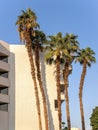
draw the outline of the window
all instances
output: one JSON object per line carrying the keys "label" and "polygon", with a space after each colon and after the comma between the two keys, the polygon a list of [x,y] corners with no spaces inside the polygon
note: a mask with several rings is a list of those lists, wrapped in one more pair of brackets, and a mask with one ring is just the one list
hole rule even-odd
{"label": "window", "polygon": [[0,60],[5,62],[8,63],[8,56],[0,56]]}
{"label": "window", "polygon": [[[54,105],[56,112],[58,109],[58,101],[56,100],[54,100]],[[64,100],[61,100],[61,104],[62,104]]]}
{"label": "window", "polygon": [[61,92],[62,93],[64,94],[64,88],[65,90],[64,84],[60,84]]}
{"label": "window", "polygon": [[4,87],[6,88],[3,87],[0,87],[0,93],[5,94],[9,95],[8,94],[8,88]]}
{"label": "window", "polygon": [[8,78],[8,72],[0,72],[0,76],[7,78]]}
{"label": "window", "polygon": [[8,111],[8,104],[2,103],[0,103],[0,110],[4,111]]}

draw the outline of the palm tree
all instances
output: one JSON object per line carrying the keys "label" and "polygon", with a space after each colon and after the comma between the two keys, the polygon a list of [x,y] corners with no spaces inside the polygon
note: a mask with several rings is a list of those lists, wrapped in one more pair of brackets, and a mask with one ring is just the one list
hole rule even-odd
{"label": "palm tree", "polygon": [[85,48],[87,49],[83,49],[78,52],[78,56],[76,58],[76,62],[77,62],[81,63],[79,64],[83,66],[82,72],[80,80],[79,91],[79,98],[80,106],[81,120],[82,130],[85,130],[85,126],[84,113],[83,104],[82,99],[83,91],[83,87],[86,74],[87,69],[87,65],[89,67],[92,65],[90,64],[94,62],[95,64],[96,60],[94,56],[95,54],[96,53],[92,50],[91,49],[90,47]]}
{"label": "palm tree", "polygon": [[68,85],[69,87],[68,81],[68,77],[70,73],[72,70],[69,69],[72,69],[72,63],[75,57],[77,51],[79,47],[78,48],[78,44],[79,44],[77,40],[75,39],[78,37],[72,34],[68,34],[68,32],[64,38],[64,42],[63,42],[65,50],[65,53],[63,53],[64,63],[63,75],[65,88],[65,93],[66,107],[67,121],[68,126],[68,130],[71,130],[71,124],[70,117],[69,102]]}
{"label": "palm tree", "polygon": [[32,46],[35,53],[35,62],[37,70],[37,78],[39,82],[40,89],[42,96],[43,101],[44,111],[45,125],[46,130],[50,129],[49,128],[48,121],[48,117],[47,106],[45,94],[43,85],[42,80],[40,66],[40,50],[41,52],[43,48],[42,44],[46,41],[46,37],[44,33],[41,31],[37,30],[35,31],[35,35],[36,36],[32,37]]}
{"label": "palm tree", "polygon": [[48,41],[49,45],[46,47],[46,51],[47,49],[49,50],[47,51],[46,52],[45,59],[46,57],[46,63],[49,64],[53,64],[54,63],[56,67],[56,79],[57,93],[58,107],[58,114],[59,126],[59,130],[61,130],[61,121],[62,123],[61,118],[62,120],[61,116],[62,118],[61,107],[61,93],[60,89],[61,91],[60,86],[60,65],[61,55],[62,43],[61,45],[62,41],[62,35],[63,34],[59,33],[58,34],[54,36],[50,36],[48,37]]}
{"label": "palm tree", "polygon": [[41,114],[40,109],[40,104],[38,91],[36,79],[35,73],[35,69],[33,57],[32,50],[32,43],[31,36],[32,38],[35,34],[34,33],[34,28],[37,28],[38,26],[37,22],[36,21],[37,18],[35,14],[31,9],[27,9],[27,11],[22,10],[24,11],[22,11],[22,15],[18,16],[18,20],[17,20],[16,24],[18,27],[19,34],[20,36],[20,40],[26,44],[27,51],[30,63],[31,70],[31,74],[34,84],[35,93],[36,99],[36,103],[38,115],[39,126],[39,130],[42,130]]}

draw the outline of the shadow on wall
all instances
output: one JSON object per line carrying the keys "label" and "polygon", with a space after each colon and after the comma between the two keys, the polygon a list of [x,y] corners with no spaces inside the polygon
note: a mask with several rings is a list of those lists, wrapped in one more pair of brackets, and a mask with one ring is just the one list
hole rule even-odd
{"label": "shadow on wall", "polygon": [[9,130],[14,130],[15,128],[15,55],[12,53],[10,53],[9,61],[8,61],[10,65],[9,79],[10,81],[9,96],[10,94],[10,103],[8,108],[9,110]]}
{"label": "shadow on wall", "polygon": [[41,70],[43,84],[46,98],[47,103],[48,111],[49,122],[50,130],[54,130],[54,126],[53,121],[52,114],[50,106],[49,97],[47,92],[47,88],[46,77],[46,70],[44,58],[44,54],[42,53],[40,53],[40,57],[41,67],[42,72]]}

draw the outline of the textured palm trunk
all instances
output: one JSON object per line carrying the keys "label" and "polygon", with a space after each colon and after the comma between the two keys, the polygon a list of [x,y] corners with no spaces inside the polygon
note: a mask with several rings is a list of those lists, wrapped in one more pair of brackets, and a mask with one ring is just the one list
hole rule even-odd
{"label": "textured palm trunk", "polygon": [[83,66],[83,70],[81,76],[79,90],[79,98],[80,106],[81,120],[82,130],[85,130],[85,126],[84,113],[83,105],[82,98],[83,89],[84,81],[86,73],[86,62],[84,62]]}
{"label": "textured palm trunk", "polygon": [[37,69],[37,78],[39,82],[39,85],[42,96],[43,104],[44,108],[44,112],[45,124],[45,129],[48,130],[49,130],[48,116],[47,106],[45,94],[42,81],[40,67],[40,63],[39,50],[39,44],[37,41],[35,48],[35,61]]}
{"label": "textured palm trunk", "polygon": [[65,66],[63,73],[64,82],[65,88],[65,94],[66,106],[66,110],[67,120],[68,130],[71,130],[71,125],[70,116],[69,103],[68,89],[68,82],[69,68],[68,63],[66,63]]}
{"label": "textured palm trunk", "polygon": [[61,130],[62,117],[61,108],[61,95],[60,82],[60,57],[58,55],[56,63],[56,81],[57,89],[57,93],[58,107],[58,112],[59,126],[59,130]]}
{"label": "textured palm trunk", "polygon": [[42,126],[41,117],[40,104],[39,96],[38,91],[36,79],[35,74],[35,70],[33,56],[32,51],[32,47],[31,40],[29,34],[29,32],[27,32],[26,35],[26,46],[29,59],[30,63],[31,71],[32,78],[34,83],[34,87],[36,99],[36,103],[38,116],[39,128],[39,130],[42,130]]}

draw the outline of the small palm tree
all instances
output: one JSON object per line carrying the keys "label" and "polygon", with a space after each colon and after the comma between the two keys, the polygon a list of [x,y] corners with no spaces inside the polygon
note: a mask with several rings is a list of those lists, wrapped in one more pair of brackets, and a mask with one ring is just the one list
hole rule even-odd
{"label": "small palm tree", "polygon": [[56,68],[56,79],[57,93],[58,107],[58,112],[59,126],[59,130],[61,130],[61,121],[62,117],[61,108],[61,93],[60,89],[61,91],[60,86],[60,68],[61,56],[62,42],[62,33],[58,33],[57,35],[53,36],[49,36],[48,40],[49,46],[46,47],[46,51],[47,49],[49,50],[45,52],[47,53],[46,54],[45,56],[47,64],[55,64]]}
{"label": "small palm tree", "polygon": [[22,10],[24,11],[22,11],[22,15],[18,16],[18,20],[17,20],[16,24],[18,27],[18,31],[20,36],[20,40],[25,43],[27,50],[28,55],[30,63],[31,71],[32,78],[34,83],[35,94],[36,98],[36,103],[38,115],[39,126],[39,130],[42,130],[41,114],[40,109],[40,104],[38,91],[36,79],[35,73],[35,69],[33,57],[32,50],[32,38],[35,34],[34,32],[34,28],[37,28],[38,26],[37,22],[36,21],[37,18],[35,14],[31,9],[27,9],[27,11]]}
{"label": "small palm tree", "polygon": [[35,30],[35,36],[32,37],[32,46],[35,53],[35,62],[37,70],[37,78],[39,82],[39,85],[42,96],[43,103],[44,109],[44,114],[45,122],[45,126],[46,130],[50,129],[49,128],[48,121],[48,117],[47,104],[45,94],[43,85],[42,80],[40,66],[40,51],[44,50],[43,49],[43,43],[45,43],[46,39],[46,38],[45,34],[41,31],[37,30]]}
{"label": "small palm tree", "polygon": [[87,69],[87,65],[89,67],[92,65],[90,64],[94,62],[95,64],[96,60],[94,56],[95,54],[95,53],[93,50],[92,51],[90,47],[85,48],[87,49],[83,49],[78,52],[78,56],[76,57],[76,61],[74,62],[79,62],[81,66],[82,64],[83,68],[80,80],[79,91],[79,96],[80,108],[81,118],[82,130],[85,130],[85,126],[84,113],[83,104],[82,99],[83,91],[83,87],[86,74]]}
{"label": "small palm tree", "polygon": [[71,125],[70,116],[69,103],[68,88],[69,84],[68,81],[68,77],[70,73],[70,71],[73,71],[71,70],[70,70],[70,66],[72,70],[72,63],[75,57],[77,51],[79,47],[78,46],[79,44],[77,40],[75,39],[78,37],[72,34],[68,34],[67,32],[66,37],[65,35],[63,42],[64,40],[63,44],[64,48],[63,46],[64,50],[64,52],[62,52],[63,54],[64,65],[63,74],[65,88],[65,92],[66,106],[67,121],[68,126],[68,130],[71,130]]}

